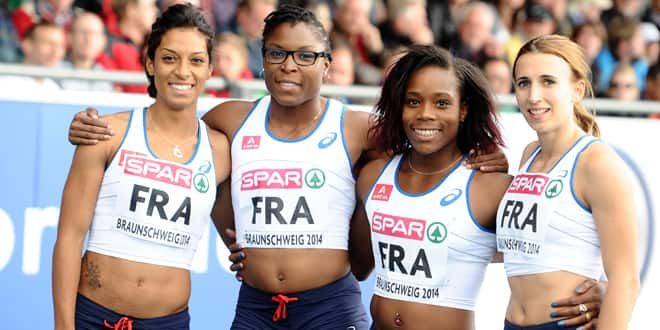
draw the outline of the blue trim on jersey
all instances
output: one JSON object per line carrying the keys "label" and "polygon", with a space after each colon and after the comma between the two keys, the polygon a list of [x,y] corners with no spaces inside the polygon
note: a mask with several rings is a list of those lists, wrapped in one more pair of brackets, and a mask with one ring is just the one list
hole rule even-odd
{"label": "blue trim on jersey", "polygon": [[592,211],[578,199],[575,193],[574,186],[574,174],[577,163],[582,153],[593,143],[597,141],[601,141],[598,139],[594,139],[586,144],[578,153],[575,158],[571,171],[570,178],[570,188],[573,198],[578,205],[584,210],[589,213],[592,213]]}
{"label": "blue trim on jersey", "polygon": [[382,176],[384,172],[388,167],[392,161],[393,159],[393,157],[387,160],[387,161],[376,178],[376,180],[372,183],[371,188],[370,188],[368,193],[365,197],[364,201],[366,201],[363,204],[366,205],[366,202],[368,199],[372,194],[376,184],[377,184],[379,180]]}
{"label": "blue trim on jersey", "polygon": [[470,193],[470,186],[473,178],[477,171],[476,170],[472,170],[465,187],[465,198],[467,202],[467,207],[470,218],[477,228],[483,231],[488,233],[495,234],[495,228],[490,229],[490,228],[485,227],[478,222],[472,211],[471,202],[469,197]]}
{"label": "blue trim on jersey", "polygon": [[265,96],[256,100],[247,114],[243,119],[238,127],[232,136],[230,142],[230,150],[231,148],[231,144],[233,144],[234,139],[244,125],[255,109]]}
{"label": "blue trim on jersey", "polygon": [[[156,159],[161,160],[153,151],[150,146],[147,135],[146,126],[146,113],[148,108],[146,106],[143,111],[143,135],[145,142],[146,147],[152,156]],[[191,163],[195,158],[199,149],[199,145],[201,144],[201,139],[200,141],[201,134],[200,119],[196,119],[198,124],[197,135],[197,143],[190,159],[184,163],[179,163],[186,166]],[[171,162],[178,163],[174,161],[166,160]]]}
{"label": "blue trim on jersey", "polygon": [[[127,136],[130,129],[133,118],[133,113],[134,115],[135,110],[131,111],[130,110],[128,123],[127,125],[124,134],[120,143],[116,151],[120,151]],[[108,163],[108,167],[114,160],[117,155],[118,152],[115,152],[115,153],[112,157]],[[107,166],[106,169],[107,171]]]}
{"label": "blue trim on jersey", "polygon": [[[572,150],[580,141],[589,136],[590,135],[584,135],[582,136],[566,151],[564,153],[552,166],[550,169],[545,172],[547,174],[551,172],[555,167],[555,166],[561,162],[566,155],[572,151]],[[538,153],[537,153],[528,165],[526,171],[527,172],[529,172],[529,168],[533,163],[535,159],[538,155]],[[540,147],[541,146],[537,147],[540,148]]]}
{"label": "blue trim on jersey", "polygon": [[274,140],[285,143],[294,143],[303,141],[308,138],[312,136],[317,129],[321,126],[324,119],[327,113],[330,104],[329,99],[323,110],[321,117],[316,125],[313,130],[306,135],[302,137],[295,139],[286,139],[280,138],[271,133],[269,129],[268,124],[269,117],[271,107],[269,103],[264,122],[264,127],[267,134],[269,136]]}
{"label": "blue trim on jersey", "polygon": [[[342,141],[343,147],[347,157],[349,167],[350,168],[352,173],[353,168],[353,164],[352,159],[347,146],[344,131],[344,120],[346,112],[346,108],[344,104],[342,104],[341,114],[340,121],[340,133],[342,137]],[[353,177],[356,178],[356,174],[353,174]],[[328,99],[328,103],[332,102],[330,101],[332,100]]]}
{"label": "blue trim on jersey", "polygon": [[442,185],[447,178],[451,176],[456,169],[461,166],[462,163],[466,158],[465,154],[462,158],[448,173],[448,174],[433,187],[427,191],[419,193],[414,194],[403,191],[399,186],[398,175],[401,164],[403,161],[404,157],[403,154],[396,169],[395,174],[394,180],[395,186],[400,193],[406,196],[413,197],[419,197],[423,196],[432,192]]}

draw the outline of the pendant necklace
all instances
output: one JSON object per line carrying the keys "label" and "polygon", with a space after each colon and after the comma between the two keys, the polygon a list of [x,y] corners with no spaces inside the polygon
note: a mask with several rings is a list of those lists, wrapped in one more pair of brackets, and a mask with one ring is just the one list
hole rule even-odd
{"label": "pendant necklace", "polygon": [[459,156],[456,160],[452,161],[449,165],[442,169],[435,171],[429,172],[425,172],[418,170],[413,167],[412,160],[412,151],[407,159],[410,169],[415,173],[420,175],[429,176],[439,174],[444,172],[448,170],[458,163],[463,157],[463,155],[459,155]]}
{"label": "pendant necklace", "polygon": [[[162,134],[160,130],[156,124],[155,121],[152,116],[150,118],[155,131],[160,136],[164,138],[167,142],[173,146],[172,150],[172,154],[177,158],[181,159],[184,155],[180,147],[180,143],[175,143],[171,140],[163,133]],[[191,136],[194,138],[197,134],[195,131],[195,135]],[[182,142],[185,142],[189,139],[186,139]],[[199,126],[198,124],[198,128],[199,130]]]}

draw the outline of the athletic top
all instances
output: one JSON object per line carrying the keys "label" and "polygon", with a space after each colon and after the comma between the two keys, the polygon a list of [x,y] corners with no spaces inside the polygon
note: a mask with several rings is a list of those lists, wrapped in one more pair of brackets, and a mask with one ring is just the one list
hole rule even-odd
{"label": "athletic top", "polygon": [[306,137],[290,140],[279,138],[271,133],[268,126],[270,96],[265,96],[257,101],[232,139],[231,151],[232,159],[231,185],[237,240],[243,247],[260,248],[315,248],[347,250],[350,220],[355,206],[355,180],[352,174],[352,163],[345,144],[343,130],[344,106],[340,102],[329,99],[316,127]]}
{"label": "athletic top", "polygon": [[202,121],[198,121],[198,144],[191,159],[184,164],[158,159],[149,147],[144,122],[147,109],[142,110],[133,110],[122,142],[118,151],[105,171],[89,233],[88,250],[102,254],[134,261],[179,268],[190,269],[193,257],[200,239],[207,228],[216,193],[216,181],[212,152],[205,125]]}
{"label": "athletic top", "polygon": [[495,252],[495,233],[479,224],[470,210],[469,185],[475,172],[457,164],[445,178],[429,191],[417,194],[407,193],[399,187],[397,174],[403,159],[402,155],[396,155],[386,165],[367,197],[365,207],[371,227],[372,249],[374,254],[376,278],[375,294],[386,298],[474,311],[477,297],[486,269]]}
{"label": "athletic top", "polygon": [[547,173],[529,173],[529,168],[541,150],[538,146],[512,181],[499,206],[497,216],[497,239],[498,251],[503,253],[505,270],[508,277],[556,271],[568,271],[593,279],[599,279],[603,271],[599,237],[591,211],[576,198],[574,190],[574,176],[575,166],[582,152],[597,139],[591,136],[583,136],[571,147]]}

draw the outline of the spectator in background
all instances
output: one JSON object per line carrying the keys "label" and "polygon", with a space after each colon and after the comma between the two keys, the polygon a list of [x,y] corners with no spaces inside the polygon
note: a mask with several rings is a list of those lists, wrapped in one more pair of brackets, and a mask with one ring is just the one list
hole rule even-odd
{"label": "spectator in background", "polygon": [[331,53],[332,61],[330,64],[328,72],[324,80],[325,83],[343,86],[352,86],[355,80],[354,71],[354,62],[353,55],[349,46],[344,44],[334,45]]}
{"label": "spectator in background", "polygon": [[[81,12],[74,17],[69,34],[68,42],[69,46],[68,58],[62,63],[61,67],[67,68],[93,70],[101,70],[103,69],[97,60],[104,50],[106,46],[107,40],[103,23],[99,16],[90,12]],[[112,83],[105,81],[99,81],[67,79],[59,81],[62,89],[71,90],[96,91],[112,91],[113,87]]]}
{"label": "spectator in background", "polygon": [[29,1],[30,0],[21,2],[23,3],[10,14],[15,28],[21,40],[24,38],[29,28],[38,22],[47,22],[67,29],[70,25],[73,16],[73,12],[72,8],[73,0],[37,0]]}
{"label": "spectator in background", "polygon": [[645,54],[644,41],[642,35],[639,21],[623,20],[618,19],[611,22],[608,28],[608,48],[600,52],[596,58],[595,62],[600,75],[597,85],[597,94],[602,95],[607,92],[614,68],[620,63],[628,63],[632,65],[637,75],[638,86],[640,90],[644,91],[644,81],[648,68],[648,64],[644,56]]}
{"label": "spectator in background", "polygon": [[223,78],[228,85],[224,90],[209,90],[208,94],[218,97],[226,98],[231,96],[230,84],[235,81],[240,80],[252,80],[253,76],[248,66],[248,51],[246,43],[242,38],[235,34],[230,32],[225,32],[216,37],[214,42],[213,67],[213,76],[219,76]]}
{"label": "spectator in background", "polygon": [[642,21],[653,23],[660,31],[660,0],[650,0],[648,5],[642,17]]}
{"label": "spectator in background", "polygon": [[[651,67],[648,72],[646,78],[646,88],[644,92],[644,99],[652,101],[660,101],[660,64],[657,63]],[[654,117],[656,118],[660,118],[660,113],[656,113]]]}
{"label": "spectator in background", "polygon": [[576,26],[588,22],[600,22],[602,13],[604,10],[609,9],[612,5],[610,0],[577,0],[575,1],[571,1],[569,5],[569,18],[573,25]]}
{"label": "spectator in background", "polygon": [[493,92],[499,95],[504,95],[511,94],[512,90],[512,82],[511,77],[512,75],[510,66],[507,60],[503,58],[488,58],[483,64],[482,68],[481,68],[485,75]]}
{"label": "spectator in background", "polygon": [[[569,18],[568,13],[568,0],[532,0],[530,1],[541,5],[549,10],[553,18],[555,25],[554,32],[565,36],[570,36],[572,32],[572,28],[573,26]],[[546,33],[541,35],[547,35]]]}
{"label": "spectator in background", "polygon": [[628,63],[623,62],[617,65],[612,75],[607,93],[608,98],[624,101],[637,101],[640,97],[640,90],[638,86],[636,73],[633,67]]}
{"label": "spectator in background", "polygon": [[331,38],[333,44],[341,42],[348,44],[355,55],[355,74],[356,84],[376,85],[380,83],[382,74],[381,65],[382,60],[381,56],[384,48],[381,36],[378,28],[371,23],[369,16],[372,6],[372,0],[335,0],[335,19],[333,32]]}
{"label": "spectator in background", "polygon": [[521,22],[518,30],[510,37],[505,46],[507,57],[510,63],[512,64],[519,50],[525,42],[539,36],[553,34],[557,27],[553,14],[548,8],[541,4],[533,2],[528,2],[521,13],[517,17]]}
{"label": "spectator in background", "polygon": [[327,33],[331,33],[333,29],[333,20],[332,16],[331,7],[328,1],[324,0],[301,0],[300,6],[312,12],[323,26]]}
{"label": "spectator in background", "polygon": [[645,58],[650,67],[658,62],[658,58],[660,51],[660,32],[656,26],[652,23],[646,22],[642,22],[640,27],[643,40],[645,44]]}
{"label": "spectator in background", "polygon": [[4,8],[0,8],[0,62],[9,63],[19,62],[21,55],[19,50],[20,46],[17,33],[11,20],[8,11]]}
{"label": "spectator in background", "polygon": [[462,6],[457,13],[456,20],[458,36],[457,40],[453,43],[452,48],[453,53],[457,56],[477,64],[482,64],[487,57],[497,57],[501,55],[490,51],[492,44],[497,42],[494,34],[497,21],[496,11],[491,5],[480,1],[470,2]]}
{"label": "spectator in background", "polygon": [[523,0],[495,0],[493,2],[497,11],[500,22],[505,29],[511,34],[516,30],[516,14],[520,8],[524,5],[525,1]]}
{"label": "spectator in background", "polygon": [[[481,68],[486,78],[493,93],[497,95],[508,95],[512,93],[512,74],[510,65],[507,59],[503,57],[497,58],[488,58],[483,64]],[[517,112],[518,108],[514,105],[507,105],[499,104],[497,109],[501,112]]]}
{"label": "spectator in background", "polygon": [[[331,56],[332,60],[330,63],[328,71],[324,78],[323,82],[327,84],[342,86],[350,86],[354,84],[355,78],[354,57],[349,46],[343,43],[339,43],[332,46]],[[339,96],[335,97],[332,97],[346,104],[353,104],[357,102],[346,96]]]}
{"label": "spectator in background", "polygon": [[261,35],[264,25],[264,20],[268,14],[276,9],[277,0],[240,0],[237,9],[232,31],[246,40],[248,52],[248,65],[253,76],[260,77],[263,68],[262,61],[261,46],[262,48]]}
{"label": "spectator in background", "polygon": [[[127,71],[143,71],[142,53],[143,45],[146,35],[151,31],[151,25],[155,20],[157,14],[157,10],[155,0],[112,0],[112,9],[117,18],[117,26],[118,30],[116,34],[111,34],[109,42],[108,57],[104,57],[101,63],[105,68]],[[120,90],[124,92],[139,93],[147,93],[147,85],[138,86],[129,85],[119,85]]]}
{"label": "spectator in background", "polygon": [[612,6],[608,9],[603,11],[601,16],[601,20],[604,25],[609,27],[611,23],[615,20],[635,20],[639,21],[641,17],[641,0],[613,0]]}
{"label": "spectator in background", "polygon": [[387,19],[379,27],[380,32],[385,49],[395,49],[401,47],[408,47],[414,44],[433,44],[434,40],[433,34],[429,26],[425,10],[426,4],[426,0],[389,0],[387,3]]}
{"label": "spectator in background", "polygon": [[[64,56],[65,50],[65,38],[63,29],[52,23],[42,22],[34,25],[27,30],[24,38],[20,45],[24,55],[23,64],[50,67],[55,67],[59,65]],[[2,76],[0,79],[0,88],[3,92],[22,91],[60,90],[60,86],[50,78],[36,78],[24,76]]]}
{"label": "spectator in background", "polygon": [[595,64],[595,59],[602,50],[607,40],[607,33],[605,27],[598,21],[591,22],[590,20],[576,26],[573,30],[573,34],[571,39],[583,48],[585,52],[585,58],[590,66],[592,73],[592,86],[599,80],[600,73],[598,68]]}

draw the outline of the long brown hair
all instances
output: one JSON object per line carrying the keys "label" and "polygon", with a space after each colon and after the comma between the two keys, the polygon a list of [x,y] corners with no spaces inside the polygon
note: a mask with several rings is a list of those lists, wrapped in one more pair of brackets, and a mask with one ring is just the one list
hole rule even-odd
{"label": "long brown hair", "polygon": [[[554,55],[564,60],[570,67],[576,81],[583,81],[585,86],[585,95],[594,98],[593,88],[590,81],[591,71],[584,54],[584,50],[577,44],[564,36],[556,35],[546,35],[532,39],[524,44],[518,53],[513,66],[514,82],[515,78],[516,67],[521,56],[528,53],[541,53]],[[596,137],[600,137],[600,130],[595,118],[595,109],[589,112],[580,99],[574,102],[573,108],[576,121],[581,128],[589,134]]]}

